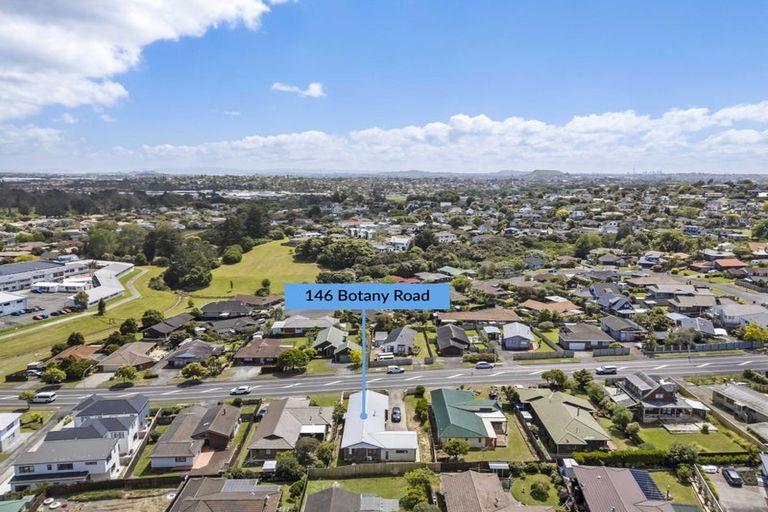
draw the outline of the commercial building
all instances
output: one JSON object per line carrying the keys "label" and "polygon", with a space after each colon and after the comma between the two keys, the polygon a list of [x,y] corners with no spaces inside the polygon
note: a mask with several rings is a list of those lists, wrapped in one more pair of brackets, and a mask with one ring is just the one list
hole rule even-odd
{"label": "commercial building", "polygon": [[24,296],[6,292],[0,292],[0,316],[4,316],[9,315],[18,311],[24,311],[27,307],[27,297]]}
{"label": "commercial building", "polygon": [[82,274],[88,271],[88,262],[78,260],[69,262],[30,261],[0,265],[0,291],[15,291],[30,288],[36,281],[61,281],[67,278]]}

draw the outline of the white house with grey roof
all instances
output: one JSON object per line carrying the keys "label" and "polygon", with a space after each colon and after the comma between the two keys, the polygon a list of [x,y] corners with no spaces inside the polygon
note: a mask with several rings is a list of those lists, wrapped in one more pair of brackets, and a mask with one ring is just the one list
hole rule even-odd
{"label": "white house with grey roof", "polygon": [[85,481],[97,481],[117,478],[121,470],[118,439],[79,439],[77,440],[67,440],[45,441],[34,451],[20,453],[14,462],[14,475],[9,482],[14,492],[22,491],[45,483],[54,484],[67,484]]}
{"label": "white house with grey roof", "polygon": [[530,349],[534,339],[534,335],[529,326],[526,325],[519,322],[514,322],[503,325],[501,337],[501,345],[504,350],[525,350]]}
{"label": "white house with grey roof", "polygon": [[20,423],[21,413],[0,413],[0,453],[9,451],[11,449],[21,440],[20,429]]}
{"label": "white house with grey roof", "polygon": [[118,439],[119,455],[127,455],[133,452],[138,443],[139,432],[137,423],[133,417],[127,416],[107,417],[95,419],[89,419],[79,427],[72,427],[48,432],[44,440],[48,441],[91,439]]}
{"label": "white house with grey roof", "polygon": [[123,418],[130,419],[136,431],[143,431],[148,427],[149,405],[149,400],[147,396],[139,394],[130,397],[120,398],[106,398],[96,395],[91,395],[77,404],[73,410],[74,420],[74,427],[81,427],[90,420],[108,418]]}

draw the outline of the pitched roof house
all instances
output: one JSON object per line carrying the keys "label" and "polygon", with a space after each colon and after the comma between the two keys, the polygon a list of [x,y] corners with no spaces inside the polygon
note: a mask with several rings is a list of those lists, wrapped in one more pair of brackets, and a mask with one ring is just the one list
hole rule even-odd
{"label": "pitched roof house", "polygon": [[170,335],[172,333],[195,319],[195,317],[189,313],[182,313],[169,318],[168,318],[143,330],[143,337],[147,339],[167,339]]}
{"label": "pitched roof house", "polygon": [[609,315],[601,318],[601,329],[608,334],[615,340],[621,342],[632,342],[637,340],[645,333],[645,329],[633,321],[625,318],[615,317],[617,316]]}
{"label": "pitched roof house", "polygon": [[470,345],[469,339],[464,330],[456,325],[451,324],[442,325],[436,329],[438,350],[441,356],[459,356],[463,355],[464,351],[469,349]]}
{"label": "pitched roof house", "polygon": [[518,322],[506,324],[502,327],[501,344],[504,350],[525,350],[530,349],[535,338],[529,326]]}
{"label": "pitched roof house", "polygon": [[156,342],[149,342],[142,341],[136,342],[126,343],[104,358],[99,362],[97,367],[100,372],[113,372],[122,366],[131,366],[139,370],[147,369],[155,365],[158,360],[151,355],[156,346]]}
{"label": "pitched roof house", "polygon": [[615,340],[597,326],[592,324],[582,323],[575,324],[566,324],[559,330],[559,343],[565,350],[592,350],[596,348],[606,348]]}
{"label": "pitched roof house", "polygon": [[287,347],[282,346],[282,340],[275,338],[265,338],[261,339],[255,339],[238,350],[234,356],[234,359],[237,364],[252,364],[264,366],[276,364],[277,358]]}
{"label": "pitched roof house", "polygon": [[304,512],[327,512],[331,511],[346,512],[399,512],[400,508],[398,499],[385,499],[375,495],[369,494],[358,494],[347,491],[336,486],[333,486],[310,495],[307,497]]}
{"label": "pitched roof house", "polygon": [[438,441],[442,444],[451,439],[463,439],[474,449],[489,449],[506,446],[507,442],[508,423],[500,403],[496,400],[485,400],[477,399],[473,393],[469,391],[446,388],[442,388],[431,391],[432,409]]}
{"label": "pitched roof house", "polygon": [[389,332],[386,338],[379,344],[379,348],[386,352],[391,352],[398,355],[405,355],[413,352],[414,343],[417,332],[411,328],[406,326],[396,328]]}
{"label": "pitched roof house", "polygon": [[512,498],[509,492],[505,491],[498,476],[494,473],[481,473],[472,470],[459,473],[441,473],[442,492],[444,497],[447,512],[540,512],[553,511],[554,507],[540,506],[521,506]]}
{"label": "pitched roof house", "polygon": [[641,422],[648,423],[659,421],[679,421],[684,420],[699,421],[706,416],[709,408],[701,402],[680,396],[677,392],[677,385],[673,382],[657,375],[650,376],[640,371],[625,377],[617,382],[617,386],[624,391],[633,403],[630,407],[634,408]]}
{"label": "pitched roof house", "polygon": [[181,368],[193,362],[203,363],[211,356],[220,356],[223,352],[223,346],[197,339],[189,339],[182,342],[176,350],[167,355],[165,359],[169,365],[175,368]]}
{"label": "pitched roof house", "polygon": [[581,466],[573,466],[573,471],[576,483],[575,490],[583,502],[586,512],[676,512],[677,510],[671,501],[667,501],[647,472],[642,470],[596,466]]}
{"label": "pitched roof house", "polygon": [[206,477],[188,479],[167,512],[221,512],[228,511],[251,512],[277,512],[281,501],[281,487],[277,485],[259,485],[258,480],[213,478]]}

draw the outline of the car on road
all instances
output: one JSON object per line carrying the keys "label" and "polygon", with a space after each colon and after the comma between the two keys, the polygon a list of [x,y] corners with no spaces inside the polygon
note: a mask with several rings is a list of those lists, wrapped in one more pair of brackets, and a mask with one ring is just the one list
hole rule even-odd
{"label": "car on road", "polygon": [[251,390],[251,386],[239,386],[235,387],[230,390],[230,395],[245,395],[250,394]]}
{"label": "car on road", "polygon": [[736,470],[732,468],[725,468],[722,472],[723,477],[731,486],[736,487],[742,487],[743,483],[742,478]]}
{"label": "car on road", "polygon": [[393,423],[399,423],[402,419],[400,407],[396,406],[392,408],[391,417],[391,419]]}
{"label": "car on road", "polygon": [[387,368],[387,374],[398,374],[403,373],[406,371],[404,369],[398,366],[394,365],[389,365]]}
{"label": "car on road", "polygon": [[475,369],[491,369],[495,367],[495,365],[496,364],[485,361],[480,361],[475,364]]}
{"label": "car on road", "polygon": [[595,373],[598,375],[608,375],[617,374],[618,370],[617,366],[607,365],[605,366],[601,366],[597,368],[596,367]]}

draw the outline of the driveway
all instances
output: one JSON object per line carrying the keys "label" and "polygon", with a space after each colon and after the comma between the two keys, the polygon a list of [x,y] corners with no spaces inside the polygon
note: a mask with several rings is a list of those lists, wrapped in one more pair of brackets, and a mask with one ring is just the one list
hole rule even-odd
{"label": "driveway", "polygon": [[733,487],[727,483],[721,473],[709,475],[718,493],[720,502],[726,512],[764,512],[768,507],[768,501],[765,488],[760,486],[753,486]]}
{"label": "driveway", "polygon": [[[396,431],[407,431],[406,414],[412,414],[414,411],[406,411],[404,400],[405,390],[399,389],[389,391],[389,406],[390,410],[387,430]],[[398,424],[391,421],[391,411],[395,406],[400,407],[402,419]]]}

